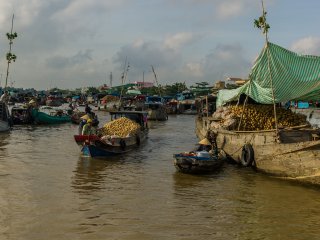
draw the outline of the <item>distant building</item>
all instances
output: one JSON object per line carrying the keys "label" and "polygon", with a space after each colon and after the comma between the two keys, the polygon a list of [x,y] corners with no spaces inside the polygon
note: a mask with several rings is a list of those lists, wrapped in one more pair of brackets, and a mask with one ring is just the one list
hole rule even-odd
{"label": "distant building", "polygon": [[227,81],[232,81],[234,85],[235,84],[239,86],[241,86],[245,84],[248,80],[243,79],[239,78],[229,77],[228,76]]}
{"label": "distant building", "polygon": [[135,86],[139,89],[144,88],[150,88],[154,86],[154,83],[152,82],[141,82],[137,81],[133,83],[137,85]]}
{"label": "distant building", "polygon": [[223,81],[217,81],[214,86],[214,88],[218,89],[221,90],[219,89],[224,89],[225,87],[225,82]]}
{"label": "distant building", "polygon": [[102,91],[110,89],[110,88],[107,84],[103,84],[103,85],[97,88],[101,91]]}

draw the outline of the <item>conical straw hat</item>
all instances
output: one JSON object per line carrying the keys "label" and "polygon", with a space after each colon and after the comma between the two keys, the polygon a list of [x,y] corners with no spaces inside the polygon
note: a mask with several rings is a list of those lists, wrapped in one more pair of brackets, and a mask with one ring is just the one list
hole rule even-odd
{"label": "conical straw hat", "polygon": [[204,145],[211,145],[211,144],[207,138],[202,139],[199,143],[199,144]]}
{"label": "conical straw hat", "polygon": [[33,99],[29,101],[29,104],[37,103],[35,101],[35,99],[34,101]]}
{"label": "conical straw hat", "polygon": [[81,117],[79,118],[86,120],[86,121],[91,118],[86,114]]}

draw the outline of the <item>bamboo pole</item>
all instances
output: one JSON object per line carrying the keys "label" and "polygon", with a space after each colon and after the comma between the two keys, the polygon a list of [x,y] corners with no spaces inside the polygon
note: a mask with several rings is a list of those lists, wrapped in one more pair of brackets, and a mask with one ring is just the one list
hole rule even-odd
{"label": "bamboo pole", "polygon": [[124,68],[121,78],[121,85],[122,83],[120,95],[119,104],[120,105],[119,108],[121,108],[121,105],[123,93],[124,87],[124,83],[126,79],[128,70],[129,68],[129,63],[127,63],[127,56],[125,60]]}
{"label": "bamboo pole", "polygon": [[209,111],[208,104],[208,96],[206,96],[206,111],[207,115],[206,113],[208,119],[209,113],[208,109]]}
{"label": "bamboo pole", "polygon": [[[245,110],[246,105],[248,100],[248,95],[247,95],[243,105],[242,113],[240,119],[238,126],[238,131],[240,131],[240,128],[242,121]],[[239,101],[240,103],[240,98],[241,94],[239,97]]]}
{"label": "bamboo pole", "polygon": [[[275,126],[277,136],[277,138],[279,133],[278,126],[277,117],[276,106],[275,97],[275,93],[272,76],[270,62],[270,53],[269,48],[268,33],[268,29],[266,29],[266,21],[264,21],[264,26],[266,30],[265,32],[266,46],[267,55],[268,63],[268,68],[270,76],[270,80],[272,93],[273,103],[274,110]],[[262,5],[263,15],[265,18],[265,12],[263,0],[262,0]]]}

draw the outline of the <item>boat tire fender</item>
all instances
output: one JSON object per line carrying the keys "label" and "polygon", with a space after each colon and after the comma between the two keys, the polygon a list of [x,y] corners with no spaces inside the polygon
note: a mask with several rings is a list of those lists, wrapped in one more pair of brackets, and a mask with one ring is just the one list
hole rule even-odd
{"label": "boat tire fender", "polygon": [[140,136],[136,135],[136,142],[137,146],[140,146],[141,142]]}
{"label": "boat tire fender", "polygon": [[126,143],[124,139],[121,139],[120,142],[120,146],[122,150],[125,150],[126,147]]}
{"label": "boat tire fender", "polygon": [[241,159],[240,161],[242,166],[246,167],[251,166],[254,160],[254,152],[251,144],[248,143],[246,144],[242,147]]}

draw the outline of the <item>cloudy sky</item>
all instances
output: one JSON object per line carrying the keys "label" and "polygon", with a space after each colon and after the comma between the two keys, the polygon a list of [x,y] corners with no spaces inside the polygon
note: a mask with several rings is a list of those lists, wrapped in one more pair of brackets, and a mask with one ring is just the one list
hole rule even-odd
{"label": "cloudy sky", "polygon": [[[259,30],[253,27],[253,21],[261,15],[261,0],[255,0],[12,0],[8,1],[0,0],[0,64],[1,86],[5,83],[6,63],[5,57],[9,47],[6,33],[10,31],[12,14],[14,13],[14,30],[18,35],[13,44],[13,53],[17,55],[17,61],[10,65],[9,85],[25,88],[47,89],[54,87],[73,89],[79,87],[92,86],[96,87],[105,83],[109,84],[109,74],[113,73],[113,86],[120,84],[126,58],[130,66],[128,73],[127,82],[142,81],[154,81],[151,64],[154,68],[161,85],[184,82],[189,86],[197,82],[206,81],[212,84],[218,80],[223,80],[228,77],[247,77],[253,62],[263,47],[264,37]],[[268,22],[271,27],[269,35],[271,42],[302,54],[320,55],[320,34],[318,30],[320,0],[264,0]]]}

